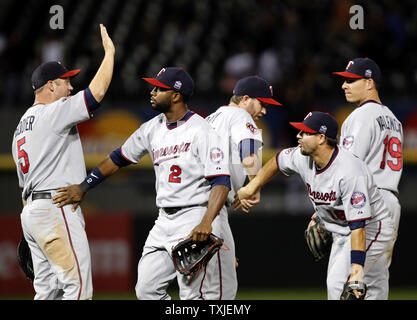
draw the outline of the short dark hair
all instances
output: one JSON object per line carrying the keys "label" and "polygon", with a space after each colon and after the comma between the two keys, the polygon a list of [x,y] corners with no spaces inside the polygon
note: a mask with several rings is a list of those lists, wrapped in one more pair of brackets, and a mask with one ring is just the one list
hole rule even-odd
{"label": "short dark hair", "polygon": [[230,102],[234,103],[238,105],[241,101],[243,98],[243,96],[241,95],[234,95],[230,98]]}
{"label": "short dark hair", "polygon": [[338,142],[338,141],[337,137],[336,139],[331,138],[326,136],[326,143],[331,147],[336,147]]}

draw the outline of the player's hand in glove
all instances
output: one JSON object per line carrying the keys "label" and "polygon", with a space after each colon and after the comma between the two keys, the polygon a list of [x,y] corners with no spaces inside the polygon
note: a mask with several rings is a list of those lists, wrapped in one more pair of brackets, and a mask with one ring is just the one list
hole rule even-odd
{"label": "player's hand in glove", "polygon": [[23,235],[17,247],[17,250],[18,262],[20,266],[27,278],[28,279],[32,282],[33,282],[34,278],[33,263],[30,249],[27,242],[24,237]]}
{"label": "player's hand in glove", "polygon": [[340,299],[341,300],[364,300],[367,291],[367,287],[365,283],[361,281],[349,281],[345,283]]}
{"label": "player's hand in glove", "polygon": [[364,300],[367,291],[367,287],[363,280],[363,266],[359,264],[353,263],[351,265],[351,271],[348,280],[345,284],[343,291],[340,298],[342,300]]}
{"label": "player's hand in glove", "polygon": [[209,235],[205,241],[194,241],[191,237],[178,243],[172,250],[172,257],[174,266],[178,272],[188,277],[188,284],[192,281],[207,264],[215,253],[219,252],[224,240],[212,234]]}
{"label": "player's hand in glove", "polygon": [[67,187],[58,189],[57,191],[58,193],[53,199],[53,203],[55,204],[57,203],[59,208],[60,208],[68,204],[73,204],[72,209],[72,211],[75,211],[84,197],[85,193],[80,187],[79,185],[72,185]]}
{"label": "player's hand in glove", "polygon": [[324,225],[317,214],[314,214],[307,228],[304,233],[305,238],[309,249],[313,256],[316,262],[328,256],[330,252],[332,244],[333,239],[332,238],[332,234],[326,230]]}
{"label": "player's hand in glove", "polygon": [[212,231],[212,228],[211,221],[208,220],[203,218],[201,222],[194,228],[188,236],[187,238],[190,238],[194,240],[192,241],[204,241],[208,238]]}

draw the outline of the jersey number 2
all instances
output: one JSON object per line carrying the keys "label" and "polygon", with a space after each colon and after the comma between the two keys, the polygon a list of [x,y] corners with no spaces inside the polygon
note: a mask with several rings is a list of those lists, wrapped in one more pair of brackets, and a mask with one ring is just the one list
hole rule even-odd
{"label": "jersey number 2", "polygon": [[[388,134],[384,140],[384,147],[383,158],[379,168],[384,169],[385,167],[386,162],[390,168],[394,171],[398,171],[402,169],[402,155],[401,142],[398,138],[394,137],[389,138]],[[391,160],[386,161],[386,158],[387,150],[390,155],[393,159],[394,158],[398,160],[395,162]],[[395,148],[393,147],[396,146]]]}
{"label": "jersey number 2", "polygon": [[23,138],[17,141],[18,157],[18,159],[24,158],[24,166],[21,162],[20,164],[20,168],[25,175],[28,172],[30,164],[29,165],[29,160],[28,155],[21,147],[25,142],[25,137],[23,137]]}
{"label": "jersey number 2", "polygon": [[182,171],[180,167],[176,165],[172,165],[170,168],[171,174],[169,176],[169,182],[176,183],[180,183],[181,181],[180,174],[181,176]]}

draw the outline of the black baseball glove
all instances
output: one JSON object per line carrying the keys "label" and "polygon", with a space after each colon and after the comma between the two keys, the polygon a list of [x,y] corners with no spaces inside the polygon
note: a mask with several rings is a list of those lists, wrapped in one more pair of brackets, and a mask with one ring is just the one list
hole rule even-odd
{"label": "black baseball glove", "polygon": [[[367,291],[367,287],[365,283],[360,281],[351,281],[345,283],[340,299],[341,300],[364,300]],[[354,292],[354,290],[358,291],[361,294],[359,298],[357,298]]]}
{"label": "black baseball glove", "polygon": [[333,239],[332,238],[332,234],[328,231],[326,229],[323,223],[317,215],[316,215],[311,219],[314,220],[315,224],[306,229],[304,233],[305,238],[309,249],[313,256],[316,262],[328,256],[330,252],[332,244]]}
{"label": "black baseball glove", "polygon": [[31,252],[27,242],[24,237],[23,235],[18,245],[17,252],[18,262],[21,268],[28,279],[33,283],[34,277],[33,264],[32,259]]}
{"label": "black baseball glove", "polygon": [[214,254],[219,251],[223,243],[224,240],[212,234],[210,234],[206,241],[194,241],[191,237],[178,243],[172,250],[172,257],[175,268],[182,274],[188,277],[188,282],[191,282],[207,264]]}

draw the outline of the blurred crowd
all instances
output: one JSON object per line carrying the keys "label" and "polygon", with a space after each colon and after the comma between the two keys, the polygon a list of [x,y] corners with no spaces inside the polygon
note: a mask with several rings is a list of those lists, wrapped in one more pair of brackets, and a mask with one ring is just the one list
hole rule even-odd
{"label": "blurred crowd", "polygon": [[[382,96],[412,96],[417,82],[417,61],[414,57],[414,43],[417,37],[417,3],[411,0],[387,1],[314,0],[310,1],[238,0],[123,0],[69,0],[45,1],[29,0],[22,3],[11,0],[0,0],[0,108],[25,107],[32,101],[30,75],[33,69],[43,61],[59,60],[69,67],[83,69],[75,83],[81,87],[88,85],[103,56],[98,24],[105,24],[116,45],[116,68],[108,100],[130,101],[147,96],[148,92],[139,77],[155,75],[163,66],[183,66],[196,80],[196,96],[205,99],[229,96],[237,78],[252,74],[256,74],[268,80],[273,86],[277,100],[290,107],[294,119],[305,114],[306,110],[320,98],[341,95],[330,72],[343,70],[350,59],[359,56],[370,56],[381,66],[383,73]],[[64,29],[51,29],[49,23],[52,15],[49,10],[53,4],[61,5],[64,11]],[[364,13],[364,29],[351,30],[349,22],[353,15],[349,11],[354,4],[362,6]]]}

